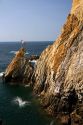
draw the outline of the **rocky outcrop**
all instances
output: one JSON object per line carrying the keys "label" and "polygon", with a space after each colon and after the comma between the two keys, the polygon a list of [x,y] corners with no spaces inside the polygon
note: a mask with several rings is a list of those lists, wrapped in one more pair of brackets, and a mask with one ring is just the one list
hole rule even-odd
{"label": "rocky outcrop", "polygon": [[27,59],[25,56],[25,50],[26,49],[22,48],[18,51],[17,52],[15,56],[12,61],[7,68],[4,75],[5,81],[6,82],[10,82],[10,84],[20,84],[24,83],[25,84],[29,84],[32,76],[33,74],[33,67],[30,62],[28,57]]}
{"label": "rocky outcrop", "polygon": [[[40,57],[37,63],[34,75],[35,76],[35,80],[34,89],[35,93],[39,95],[41,99],[41,103],[49,113],[49,114],[53,114],[56,115],[57,118],[60,118],[60,115],[64,114],[63,115],[62,123],[64,124],[73,125],[82,125],[83,123],[83,0],[73,0],[72,8],[69,15],[68,14],[67,20],[63,27],[61,35],[58,38],[54,43],[54,44],[45,49],[40,56]],[[77,119],[79,120],[74,120]]]}

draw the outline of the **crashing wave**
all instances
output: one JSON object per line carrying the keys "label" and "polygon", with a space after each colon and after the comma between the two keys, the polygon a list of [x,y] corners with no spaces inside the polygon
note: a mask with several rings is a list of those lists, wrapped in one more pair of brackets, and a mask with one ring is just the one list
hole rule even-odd
{"label": "crashing wave", "polygon": [[25,55],[28,55],[29,53],[30,52],[26,52]]}
{"label": "crashing wave", "polygon": [[32,60],[31,62],[36,64],[37,62],[37,60]]}
{"label": "crashing wave", "polygon": [[[8,53],[12,54],[16,54],[18,52],[16,51],[11,51]],[[30,53],[26,52],[25,55],[28,55]]]}
{"label": "crashing wave", "polygon": [[19,107],[26,107],[24,106],[29,105],[32,104],[28,101],[23,101],[22,98],[21,98],[17,96],[13,101],[15,104],[19,105]]}
{"label": "crashing wave", "polygon": [[50,125],[54,125],[54,121],[51,121]]}
{"label": "crashing wave", "polygon": [[26,85],[23,87],[27,88],[25,87],[30,87],[30,85]]}
{"label": "crashing wave", "polygon": [[10,51],[11,54],[16,54],[17,51]]}
{"label": "crashing wave", "polygon": [[37,62],[37,60],[30,60],[28,61],[34,64],[38,63]]}
{"label": "crashing wave", "polygon": [[4,73],[5,72],[1,72],[0,75],[0,77],[2,77]]}

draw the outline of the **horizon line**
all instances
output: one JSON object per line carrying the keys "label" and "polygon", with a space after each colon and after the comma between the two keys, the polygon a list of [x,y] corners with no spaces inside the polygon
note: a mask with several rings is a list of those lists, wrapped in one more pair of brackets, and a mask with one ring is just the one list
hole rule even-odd
{"label": "horizon line", "polygon": [[[25,40],[24,42],[52,42],[56,40],[38,40],[36,41],[37,40],[32,41],[34,40],[30,41],[32,40],[28,41]],[[17,41],[11,40],[12,41],[8,40],[10,41],[0,41],[1,42],[21,42],[21,39],[20,41],[16,40]]]}

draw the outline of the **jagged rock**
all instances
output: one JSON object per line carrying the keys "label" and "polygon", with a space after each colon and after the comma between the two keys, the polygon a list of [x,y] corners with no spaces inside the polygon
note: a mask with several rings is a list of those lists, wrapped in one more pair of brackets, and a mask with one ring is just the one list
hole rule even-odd
{"label": "jagged rock", "polygon": [[62,125],[71,125],[71,117],[70,119],[69,115],[61,115],[63,116],[58,116],[60,117],[60,121]]}
{"label": "jagged rock", "polygon": [[25,58],[24,54],[25,56],[25,49],[23,48],[21,48],[16,54],[12,61],[7,68],[4,75],[5,81],[6,82],[10,82],[10,84],[16,84],[14,83],[18,84],[20,83],[23,84],[21,83],[29,84],[33,73],[33,67],[29,61],[29,58]]}
{"label": "jagged rock", "polygon": [[[77,102],[79,106],[81,103],[83,106],[83,0],[73,0],[72,8],[69,15],[68,14],[67,20],[63,27],[61,35],[58,38],[53,44],[44,50],[40,56],[39,60],[37,62],[36,68],[34,74],[35,79],[34,86],[34,91],[35,93],[40,95],[41,101],[42,103],[46,108],[48,112],[56,114],[59,112],[69,113],[69,114],[73,112],[76,108]],[[57,95],[60,95],[60,97],[57,97]],[[81,116],[83,114],[80,114],[80,118]],[[83,121],[82,123],[81,125],[83,124]]]}
{"label": "jagged rock", "polygon": [[35,60],[39,59],[39,56],[37,55],[32,55],[29,57],[29,60],[33,61],[31,60]]}

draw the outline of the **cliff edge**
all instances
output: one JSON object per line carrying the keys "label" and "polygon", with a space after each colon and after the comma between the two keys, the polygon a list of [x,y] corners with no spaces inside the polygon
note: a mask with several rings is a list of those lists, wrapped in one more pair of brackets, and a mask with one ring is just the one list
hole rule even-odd
{"label": "cliff edge", "polygon": [[66,22],[63,27],[62,32],[61,34],[53,44],[44,50],[40,56],[39,60],[37,62],[36,68],[34,73],[35,78],[34,89],[35,93],[39,95],[41,99],[41,103],[49,113],[49,114],[53,114],[57,117],[61,115],[62,117],[58,117],[61,119],[61,123],[70,125],[74,125],[74,124],[78,125],[82,125],[83,123],[83,0],[73,0],[72,8],[69,15],[68,16]]}
{"label": "cliff edge", "polygon": [[22,48],[18,51],[17,52],[15,56],[11,62],[6,69],[6,70],[4,74],[4,76],[5,82],[9,82],[9,83],[14,85],[17,84],[30,84],[30,82],[33,72],[33,67],[29,61],[29,58],[26,58],[25,55],[25,50],[26,49]]}

